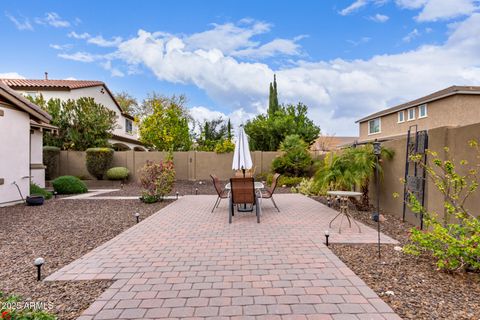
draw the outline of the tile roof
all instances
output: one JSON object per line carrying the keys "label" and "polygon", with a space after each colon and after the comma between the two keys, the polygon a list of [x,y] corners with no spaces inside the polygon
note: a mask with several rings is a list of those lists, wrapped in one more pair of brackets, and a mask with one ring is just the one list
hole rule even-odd
{"label": "tile roof", "polygon": [[81,80],[56,80],[34,79],[0,79],[0,81],[12,88],[28,87],[47,88],[65,88],[70,90],[75,89],[91,87],[98,86],[106,86],[103,82],[99,81]]}
{"label": "tile roof", "polygon": [[420,98],[377,112],[356,121],[357,123],[362,122],[399,111],[403,110],[429,102],[441,99],[451,95],[460,94],[480,94],[480,86],[451,86]]}
{"label": "tile roof", "polygon": [[22,109],[34,117],[39,119],[41,121],[46,123],[50,123],[51,117],[48,113],[35,104],[29,101],[29,100],[6,85],[0,81],[0,95],[4,97],[13,104]]}

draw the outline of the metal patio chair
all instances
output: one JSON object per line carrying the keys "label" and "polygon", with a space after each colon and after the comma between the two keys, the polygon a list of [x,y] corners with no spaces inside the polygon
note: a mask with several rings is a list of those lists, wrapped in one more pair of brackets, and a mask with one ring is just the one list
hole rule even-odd
{"label": "metal patio chair", "polygon": [[234,214],[235,206],[241,204],[250,204],[255,206],[255,210],[257,219],[257,223],[260,223],[260,215],[259,200],[255,191],[254,182],[254,178],[231,178],[230,181],[231,190],[230,194],[229,215],[229,223],[232,223],[232,218]]}
{"label": "metal patio chair", "polygon": [[264,190],[262,190],[262,198],[265,199],[271,199],[272,202],[276,209],[277,209],[279,213],[280,211],[274,200],[273,196],[276,188],[277,186],[278,180],[280,176],[280,174],[279,173],[275,173],[273,177],[271,186],[268,188]]}
{"label": "metal patio chair", "polygon": [[229,196],[229,191],[223,188],[221,183],[217,176],[211,174],[210,176],[212,179],[213,184],[218,196],[213,207],[211,212],[213,213],[214,209],[218,207],[222,199],[227,199]]}

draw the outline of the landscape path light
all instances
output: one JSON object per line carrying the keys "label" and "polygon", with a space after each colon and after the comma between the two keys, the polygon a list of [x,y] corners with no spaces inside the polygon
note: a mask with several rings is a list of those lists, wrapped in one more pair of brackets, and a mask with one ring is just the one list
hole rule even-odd
{"label": "landscape path light", "polygon": [[373,218],[377,223],[378,246],[378,254],[379,260],[381,256],[380,245],[380,207],[380,201],[379,170],[379,166],[380,164],[379,159],[381,155],[381,143],[376,140],[373,143],[373,152],[376,158],[375,170],[376,190],[376,213],[374,213]]}
{"label": "landscape path light", "polygon": [[136,223],[139,223],[139,218],[140,214],[138,212],[134,214],[134,215],[136,219]]}
{"label": "landscape path light", "polygon": [[329,245],[329,237],[330,233],[329,235],[329,230],[325,230],[324,235],[325,233],[325,239],[326,237],[325,243],[328,248]]}
{"label": "landscape path light", "polygon": [[34,264],[37,268],[37,281],[40,281],[41,279],[41,268],[45,261],[42,257],[39,257],[35,259]]}

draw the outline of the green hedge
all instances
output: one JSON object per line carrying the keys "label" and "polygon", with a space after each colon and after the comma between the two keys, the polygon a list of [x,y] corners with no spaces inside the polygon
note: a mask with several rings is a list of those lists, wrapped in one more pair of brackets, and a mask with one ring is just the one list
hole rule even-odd
{"label": "green hedge", "polygon": [[107,178],[110,180],[127,180],[127,179],[129,175],[129,171],[127,168],[123,167],[112,167],[114,168],[110,168],[106,173]]}
{"label": "green hedge", "polygon": [[110,165],[113,158],[114,150],[110,148],[90,148],[86,150],[86,166],[89,173],[93,176],[100,180],[102,180],[106,172]]}
{"label": "green hedge", "polygon": [[[300,184],[304,178],[305,177],[292,177],[280,175],[277,185],[277,187],[281,187],[284,185],[286,185],[288,187],[292,187],[296,186]],[[269,174],[267,177],[267,184],[270,185],[271,185],[273,178],[273,174]]]}
{"label": "green hedge", "polygon": [[79,179],[77,177],[71,176],[61,176],[54,180],[53,180],[52,184],[55,191],[59,194],[73,194],[86,193],[88,190],[87,186]]}
{"label": "green hedge", "polygon": [[43,149],[43,164],[46,166],[45,175],[46,180],[50,180],[54,178],[58,171],[58,164],[59,160],[60,148],[52,146],[44,146]]}
{"label": "green hedge", "polygon": [[52,198],[52,193],[48,191],[34,183],[31,183],[30,186],[30,195],[40,195],[44,197],[47,200]]}

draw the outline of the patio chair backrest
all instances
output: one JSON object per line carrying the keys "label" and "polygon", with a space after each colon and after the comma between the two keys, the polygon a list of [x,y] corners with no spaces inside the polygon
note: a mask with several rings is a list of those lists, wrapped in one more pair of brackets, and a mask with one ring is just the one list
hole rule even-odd
{"label": "patio chair backrest", "polygon": [[270,193],[273,194],[277,186],[278,180],[281,175],[282,174],[276,173],[275,173],[272,179],[272,183],[269,189]]}
{"label": "patio chair backrest", "polygon": [[216,175],[212,175],[212,173],[210,176],[212,179],[213,184],[216,191],[219,197],[223,190],[220,181]]}
{"label": "patio chair backrest", "polygon": [[230,178],[231,192],[232,204],[255,204],[255,199],[254,178]]}

